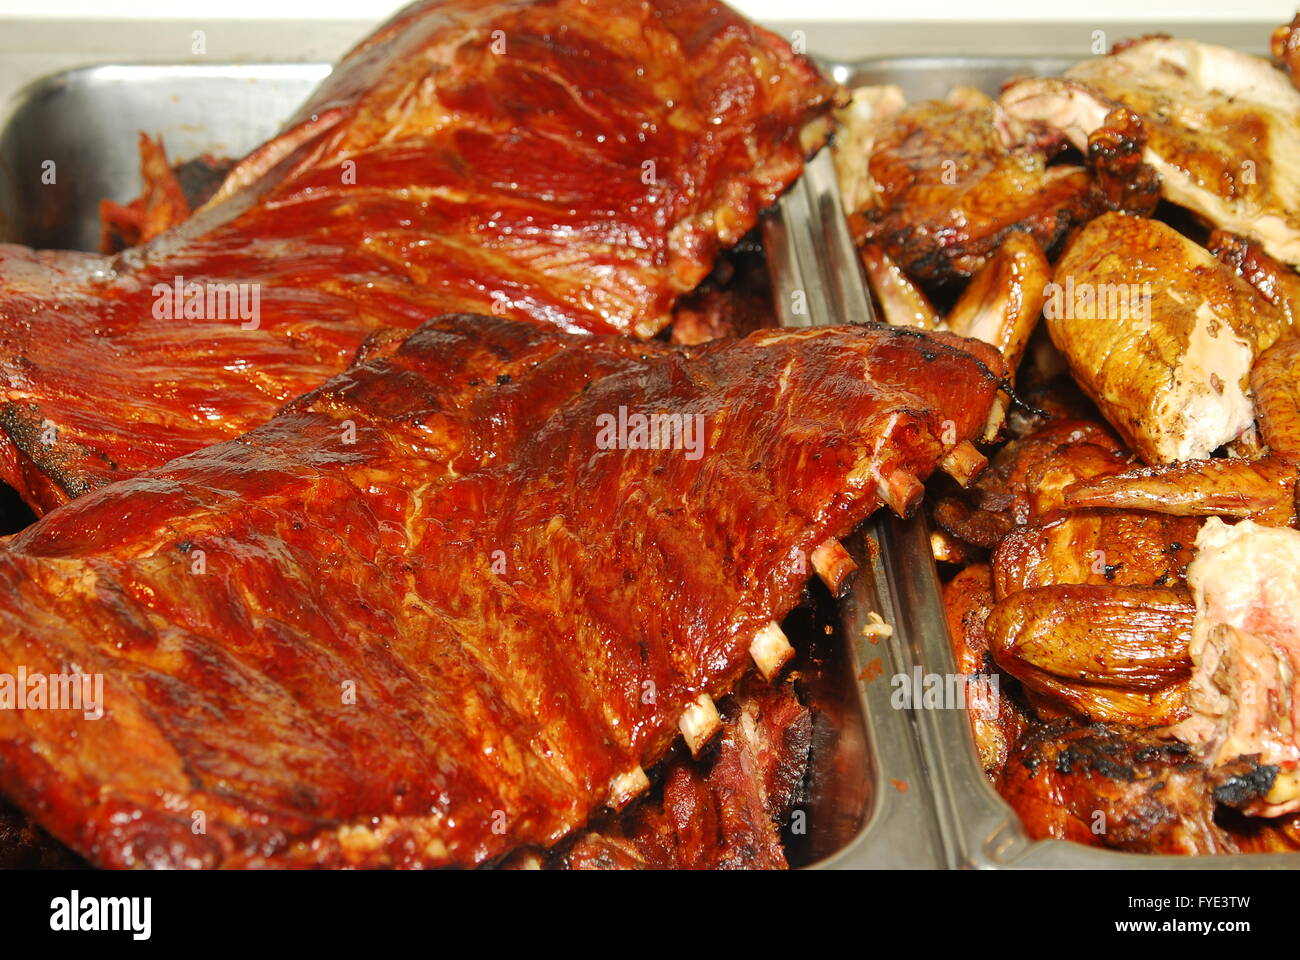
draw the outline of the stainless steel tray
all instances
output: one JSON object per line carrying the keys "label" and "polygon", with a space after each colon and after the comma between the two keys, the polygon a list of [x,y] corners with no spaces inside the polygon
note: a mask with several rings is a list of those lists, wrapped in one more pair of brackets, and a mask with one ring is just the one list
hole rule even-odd
{"label": "stainless steel tray", "polygon": [[[1194,858],[1124,855],[1056,841],[1030,842],[1014,814],[982,777],[967,717],[954,711],[900,711],[891,707],[889,678],[913,669],[944,673],[955,670],[924,521],[904,522],[880,515],[846,543],[863,568],[837,610],[823,603],[818,621],[790,634],[818,646],[819,668],[807,671],[806,680],[824,711],[813,756],[807,835],[791,840],[792,863],[827,868],[906,867],[1295,867],[1300,855]],[[98,202],[105,197],[126,202],[141,189],[135,131],[161,135],[173,160],[209,153],[238,157],[270,137],[331,68],[326,64],[96,66],[69,71],[31,84],[6,110],[0,133],[0,239],[49,248],[94,249],[99,239]],[[829,201],[824,157],[764,227],[778,303],[789,303],[788,291],[801,288],[808,297],[808,316],[783,318],[793,325],[864,320],[870,312],[856,267],[843,269],[846,238],[837,199]],[[826,65],[844,83],[898,83],[910,99],[942,95],[961,83],[995,93],[1005,80],[1017,74],[1058,71],[1070,61],[1053,58],[944,57],[892,59]],[[874,645],[861,630],[873,610],[896,629],[893,636]],[[0,534],[22,524],[21,510],[0,500]],[[55,184],[42,183],[43,162],[55,161]],[[818,639],[822,626],[838,626],[833,642]],[[865,551],[863,537],[870,537],[878,549]]]}
{"label": "stainless steel tray", "polygon": [[[1016,815],[984,777],[967,715],[957,710],[918,710],[913,713],[930,776],[931,792],[949,866],[961,868],[1300,869],[1300,854],[1287,853],[1189,857],[1121,853],[1058,840],[1032,841]],[[884,521],[880,537],[889,593],[902,613],[894,622],[896,639],[907,649],[902,658],[920,664],[924,672],[947,676],[956,671],[938,577],[923,516],[905,522],[892,518]],[[944,97],[951,87],[965,84],[995,95],[1004,83],[1017,75],[1057,73],[1070,65],[1072,59],[1019,57],[923,57],[873,60],[827,65],[833,76],[845,85],[898,84],[909,100]]]}

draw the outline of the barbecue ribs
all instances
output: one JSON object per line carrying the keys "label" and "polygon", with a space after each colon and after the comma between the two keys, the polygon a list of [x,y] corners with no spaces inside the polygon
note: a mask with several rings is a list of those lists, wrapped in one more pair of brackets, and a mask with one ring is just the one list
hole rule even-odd
{"label": "barbecue ribs", "polygon": [[[977,342],[880,326],[763,331],[741,340],[681,348],[611,336],[572,335],[522,321],[454,315],[429,322],[404,341],[392,333],[371,340],[360,362],[248,434],[87,494],[15,535],[0,556],[0,664],[29,673],[103,675],[103,718],[56,710],[0,710],[0,790],[92,863],[111,866],[420,865],[481,863],[520,845],[548,846],[583,823],[598,804],[621,805],[647,786],[644,772],[682,731],[706,736],[710,697],[727,693],[754,660],[772,677],[791,652],[776,624],[799,599],[815,549],[846,533],[883,502],[913,507],[923,479],[954,447],[980,434],[1005,369],[994,349]],[[645,428],[636,416],[677,416],[681,434]]]}
{"label": "barbecue ribs", "polygon": [[812,717],[787,683],[777,688],[749,682],[728,707],[716,755],[703,772],[688,758],[676,758],[667,768],[660,797],[626,812],[607,828],[582,835],[561,857],[557,866],[571,869],[787,869],[779,822],[802,795],[812,738]]}
{"label": "barbecue ribs", "polygon": [[465,310],[535,320],[563,328],[652,336],[669,321],[674,299],[706,277],[718,247],[736,242],[799,172],[832,91],[808,60],[792,54],[788,43],[706,0],[535,0],[427,0],[400,13],[348,54],[282,133],[237,164],[209,203],[144,246],[110,257],[0,245],[0,474],[39,514],[101,485],[247,431],[269,419],[282,404],[341,372],[367,334],[383,325],[411,330],[429,317]]}

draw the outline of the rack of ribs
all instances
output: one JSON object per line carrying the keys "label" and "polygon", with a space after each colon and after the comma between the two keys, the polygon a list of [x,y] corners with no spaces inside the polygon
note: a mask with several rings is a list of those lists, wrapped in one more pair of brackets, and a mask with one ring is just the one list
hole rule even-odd
{"label": "rack of ribs", "polygon": [[40,514],[103,484],[249,431],[270,419],[281,405],[344,370],[367,335],[382,326],[412,330],[429,317],[466,311],[531,320],[569,330],[652,336],[670,320],[674,300],[707,277],[718,249],[736,243],[799,173],[806,153],[824,134],[832,87],[787,42],[706,0],[556,0],[426,0],[401,12],[352,50],[280,134],[235,165],[209,202],[144,245],[111,257],[0,245],[0,475]]}
{"label": "rack of ribs", "polygon": [[404,866],[485,863],[521,846],[550,847],[605,804],[619,808],[650,786],[645,773],[682,734],[696,752],[722,727],[714,703],[754,667],[773,680],[794,651],[777,625],[799,600],[808,576],[853,527],[882,504],[914,509],[922,481],[956,447],[980,435],[1005,372],[994,348],[958,337],[874,325],[769,331],[695,347],[576,334],[503,318],[456,315],[371,338],[357,364],[245,435],[88,493],[15,535],[0,554],[0,661],[33,677],[72,673],[103,677],[102,717],[71,710],[0,710],[0,791],[87,860],[102,866]]}

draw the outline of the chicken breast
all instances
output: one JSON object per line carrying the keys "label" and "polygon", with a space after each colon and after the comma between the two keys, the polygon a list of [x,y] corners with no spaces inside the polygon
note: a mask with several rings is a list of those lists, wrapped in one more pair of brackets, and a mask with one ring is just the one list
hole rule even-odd
{"label": "chicken breast", "polygon": [[1288,314],[1256,293],[1251,285],[1201,247],[1159,221],[1108,212],[1080,230],[1057,265],[1043,310],[1052,339],[1067,358],[1074,376],[1112,424],[1148,464],[1205,457],[1249,428],[1256,418],[1248,382],[1256,357],[1280,338],[1292,325]]}
{"label": "chicken breast", "polygon": [[1010,116],[1024,122],[1044,122],[1066,134],[1079,149],[1086,149],[1088,139],[1118,104],[1140,115],[1148,137],[1143,159],[1161,175],[1163,197],[1196,213],[1222,228],[1257,238],[1271,255],[1293,265],[1300,265],[1300,92],[1265,60],[1219,46],[1184,39],[1147,38],[1111,55],[1082,61],[1060,78],[1033,78],[1016,83],[1004,91],[1000,104]]}
{"label": "chicken breast", "polygon": [[1267,793],[1244,812],[1272,817],[1300,809],[1300,697],[1295,683],[1300,662],[1300,531],[1265,527],[1248,520],[1231,527],[1217,518],[1208,519],[1197,539],[1198,555],[1189,568],[1188,579],[1197,607],[1190,647],[1194,670],[1188,695],[1192,716],[1174,728],[1176,736],[1201,750],[1208,763],[1217,767],[1243,757],[1258,757],[1258,763],[1277,770]]}

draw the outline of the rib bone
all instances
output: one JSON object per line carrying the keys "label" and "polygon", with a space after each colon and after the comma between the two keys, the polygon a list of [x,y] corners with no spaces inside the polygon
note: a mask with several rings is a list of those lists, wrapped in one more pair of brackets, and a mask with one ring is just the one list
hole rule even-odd
{"label": "rib bone", "polygon": [[629,771],[618,775],[610,780],[608,804],[611,809],[618,811],[623,809],[631,800],[650,787],[650,782],[643,768],[638,766]]}
{"label": "rib bone", "polygon": [[967,486],[972,479],[980,473],[987,464],[987,459],[970,441],[962,441],[949,452],[940,463],[940,467],[962,486]]}
{"label": "rib bone", "polygon": [[707,693],[701,693],[696,700],[687,707],[679,721],[679,728],[693,756],[698,755],[700,751],[721,728],[721,720],[713,700]]}
{"label": "rib bone", "polygon": [[755,637],[750,646],[750,652],[761,674],[769,681],[775,678],[784,666],[794,656],[794,649],[777,623],[769,622]]}
{"label": "rib bone", "polygon": [[811,556],[812,567],[834,596],[839,596],[849,578],[858,568],[857,564],[838,540],[833,538],[828,540],[815,549]]}

